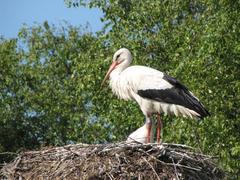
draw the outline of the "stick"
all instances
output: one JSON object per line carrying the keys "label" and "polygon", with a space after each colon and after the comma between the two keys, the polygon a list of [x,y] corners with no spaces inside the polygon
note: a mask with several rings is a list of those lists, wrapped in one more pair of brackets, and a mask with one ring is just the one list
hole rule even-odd
{"label": "stick", "polygon": [[142,157],[145,162],[149,165],[155,174],[158,180],[160,180],[160,178],[157,173],[153,167],[149,162],[150,161],[147,161],[145,157]]}

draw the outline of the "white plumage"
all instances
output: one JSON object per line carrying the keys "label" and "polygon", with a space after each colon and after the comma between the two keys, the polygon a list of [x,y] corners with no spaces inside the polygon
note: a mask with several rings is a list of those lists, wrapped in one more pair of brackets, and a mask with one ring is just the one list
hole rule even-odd
{"label": "white plumage", "polygon": [[119,98],[127,100],[131,99],[136,100],[144,114],[147,115],[147,113],[157,113],[155,112],[175,115],[177,116],[182,115],[185,117],[192,117],[190,118],[196,117],[201,115],[194,111],[179,105],[166,103],[162,102],[161,103],[157,101],[141,97],[138,93],[138,90],[159,89],[169,89],[173,87],[170,83],[163,79],[163,73],[154,69],[148,67],[140,66],[132,66],[120,72],[116,69],[110,74],[110,85],[114,94],[116,94]]}
{"label": "white plumage", "polygon": [[[175,79],[159,71],[149,67],[141,66],[130,66],[132,61],[132,57],[130,52],[127,48],[122,48],[115,53],[113,57],[113,62],[108,71],[102,83],[110,76],[110,85],[114,94],[115,94],[120,98],[126,100],[135,100],[139,105],[142,111],[146,118],[146,121],[151,121],[152,114],[157,114],[160,122],[160,114],[163,113],[172,115],[179,116],[194,118],[203,118],[209,114],[208,112],[201,103],[185,86]],[[160,131],[160,128],[158,124],[158,131]],[[159,136],[157,140],[159,142]]]}
{"label": "white plumage", "polygon": [[[148,129],[149,124],[147,123],[144,124],[144,125],[133,132],[129,135],[126,141],[128,143],[144,143],[142,144],[148,143]],[[154,129],[152,126],[150,133],[150,141],[149,143],[153,143],[154,141],[153,135],[154,131]]]}

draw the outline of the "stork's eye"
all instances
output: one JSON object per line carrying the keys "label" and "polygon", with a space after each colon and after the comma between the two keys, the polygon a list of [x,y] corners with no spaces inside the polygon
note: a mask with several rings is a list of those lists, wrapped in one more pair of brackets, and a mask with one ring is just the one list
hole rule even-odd
{"label": "stork's eye", "polygon": [[120,54],[118,54],[116,58],[116,61],[120,56]]}

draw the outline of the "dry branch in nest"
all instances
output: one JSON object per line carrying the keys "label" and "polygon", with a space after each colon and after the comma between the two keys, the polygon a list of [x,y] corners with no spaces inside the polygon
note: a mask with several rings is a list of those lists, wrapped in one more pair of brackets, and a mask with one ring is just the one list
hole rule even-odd
{"label": "dry branch in nest", "polygon": [[110,144],[88,145],[84,144],[68,145],[63,147],[45,148],[39,151],[30,151],[20,154],[13,162],[6,165],[2,168],[0,178],[7,179],[111,179],[163,179],[202,179],[224,179],[224,172],[215,165],[211,156],[205,155],[198,153],[193,149],[184,145],[164,143],[160,145],[154,144],[133,144],[119,143],[117,144]]}

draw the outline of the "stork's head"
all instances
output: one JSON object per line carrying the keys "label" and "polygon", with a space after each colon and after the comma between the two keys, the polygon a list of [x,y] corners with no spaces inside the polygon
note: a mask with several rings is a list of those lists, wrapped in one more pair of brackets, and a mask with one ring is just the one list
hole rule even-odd
{"label": "stork's head", "polygon": [[132,56],[129,50],[125,48],[122,48],[120,49],[114,53],[113,59],[113,63],[116,62],[118,63],[118,65],[124,62],[130,64],[132,60]]}
{"label": "stork's head", "polygon": [[114,69],[119,69],[119,71],[122,71],[123,70],[130,65],[132,60],[132,56],[129,50],[125,48],[122,48],[120,49],[114,53],[114,54],[113,58],[112,63],[108,71],[105,76],[104,81],[103,79],[102,86],[103,84],[109,76]]}

